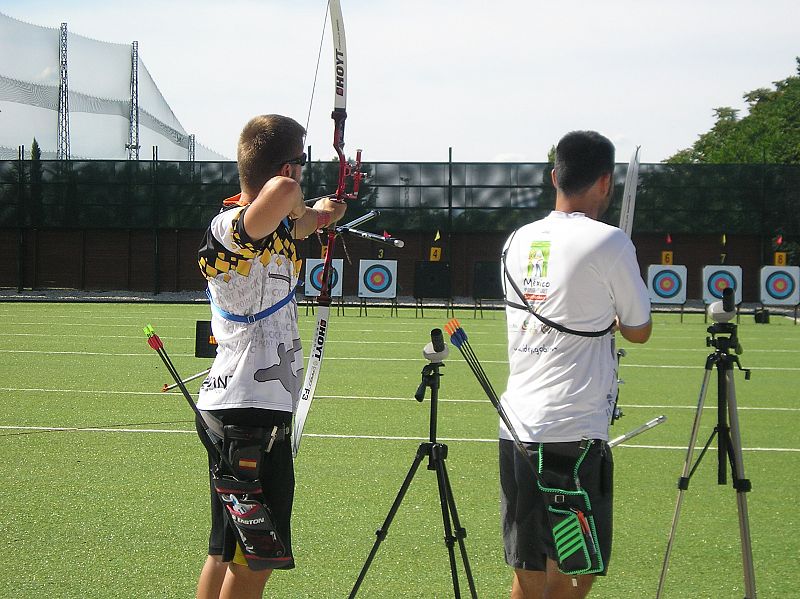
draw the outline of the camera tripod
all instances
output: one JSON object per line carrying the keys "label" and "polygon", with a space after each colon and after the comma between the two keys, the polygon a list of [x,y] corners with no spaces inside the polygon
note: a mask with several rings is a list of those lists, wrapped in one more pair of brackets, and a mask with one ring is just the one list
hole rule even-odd
{"label": "camera tripod", "polygon": [[448,551],[454,594],[457,599],[461,596],[454,544],[458,543],[464,571],[467,579],[471,598],[478,599],[464,541],[467,531],[461,526],[445,463],[448,451],[447,445],[437,442],[437,416],[440,369],[445,365],[441,362],[447,355],[448,351],[443,341],[441,330],[435,328],[431,333],[432,343],[425,346],[422,354],[431,361],[422,369],[422,380],[415,395],[416,401],[423,402],[426,387],[431,389],[431,395],[429,440],[420,444],[409,470],[381,527],[376,533],[377,537],[350,594],[350,599],[354,598],[365,577],[382,541],[386,538],[390,526],[413,479],[423,459],[428,458],[428,469],[436,472],[444,532],[444,541]]}
{"label": "camera tripod", "polygon": [[[726,465],[730,464],[732,476],[732,486],[736,491],[745,591],[745,599],[756,599],[756,590],[746,494],[751,490],[751,483],[745,477],[733,374],[734,365],[745,373],[745,380],[750,379],[750,370],[742,367],[737,355],[731,355],[731,349],[737,354],[741,352],[737,336],[737,325],[727,322],[734,314],[735,307],[730,297],[725,297],[724,302],[730,301],[723,311],[713,304],[709,309],[714,319],[724,322],[716,322],[706,330],[712,335],[706,339],[707,346],[713,346],[716,350],[706,358],[705,371],[683,471],[678,483],[679,492],[659,582],[656,599],[660,599],[664,586],[684,493],[688,489],[689,481],[716,435],[718,442],[718,484],[726,485]],[[699,428],[700,420],[713,367],[717,368],[718,397],[717,424],[694,465],[690,468]]]}

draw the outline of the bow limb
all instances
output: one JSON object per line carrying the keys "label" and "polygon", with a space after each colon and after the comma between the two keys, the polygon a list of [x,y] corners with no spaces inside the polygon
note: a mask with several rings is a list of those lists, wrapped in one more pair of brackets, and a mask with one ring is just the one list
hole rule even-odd
{"label": "bow limb", "polygon": [[639,161],[639,154],[640,146],[637,146],[634,153],[631,158],[626,175],[621,211],[619,228],[623,230],[629,237],[631,236],[635,209],[635,201],[638,181]]}
{"label": "bow limb", "polygon": [[[635,210],[635,202],[638,180],[640,146],[637,146],[630,160],[624,185],[619,227],[630,238],[631,236]],[[620,357],[625,357],[625,350],[621,349],[616,352],[617,358],[617,391],[611,414],[610,423],[612,424],[623,415],[621,411],[618,407],[618,403],[620,394],[619,389],[619,384],[624,382],[619,377],[619,373]],[[612,337],[612,348],[616,346],[616,339]],[[622,442],[622,437],[616,440],[617,443]]]}
{"label": "bow limb", "polygon": [[347,55],[344,25],[339,0],[330,0],[328,7],[330,18],[334,52],[333,57],[335,91],[334,100],[334,107],[331,117],[334,122],[333,146],[336,152],[339,162],[339,167],[337,187],[334,199],[339,202],[346,200],[345,187],[346,180],[349,174],[349,168],[344,152],[344,139],[345,123],[347,116],[346,108],[347,94]]}
{"label": "bow limb", "polygon": [[[329,0],[328,7],[333,41],[335,85],[334,108],[331,116],[334,122],[333,146],[339,161],[339,169],[336,193],[331,199],[337,202],[343,202],[357,197],[358,189],[362,176],[360,172],[360,150],[358,151],[355,165],[352,169],[344,155],[344,132],[345,128],[347,91],[347,56],[344,24],[339,0]],[[318,297],[317,323],[312,343],[312,347],[294,420],[292,439],[292,453],[296,458],[306,419],[311,406],[321,369],[329,322],[331,298],[332,263],[336,236],[335,227],[327,231],[327,241],[323,267],[320,293]],[[345,188],[348,177],[353,179],[353,192],[348,194]]]}

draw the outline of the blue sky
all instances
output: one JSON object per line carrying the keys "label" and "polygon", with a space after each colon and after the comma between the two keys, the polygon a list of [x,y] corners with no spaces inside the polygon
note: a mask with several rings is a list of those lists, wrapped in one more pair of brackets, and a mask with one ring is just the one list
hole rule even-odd
{"label": "blue sky", "polygon": [[[642,162],[656,162],[689,145],[713,125],[713,107],[724,106],[746,109],[741,94],[795,74],[795,56],[800,55],[800,3],[796,0],[612,0],[608,1],[468,0],[341,0],[347,36],[349,67],[348,117],[345,138],[348,155],[363,147],[365,161],[446,161],[451,146],[455,161],[544,161],[549,148],[568,130],[590,128],[608,135],[617,145],[618,161],[626,163],[635,145],[642,145]],[[117,44],[138,40],[140,55],[181,123],[205,145],[233,159],[238,132],[251,115],[270,112],[284,113],[306,124],[325,10],[325,0],[189,0],[121,2],[117,0],[0,0],[0,11],[26,22],[54,28],[67,21],[70,32]],[[327,28],[307,138],[315,158],[331,158],[333,87],[331,42]]]}

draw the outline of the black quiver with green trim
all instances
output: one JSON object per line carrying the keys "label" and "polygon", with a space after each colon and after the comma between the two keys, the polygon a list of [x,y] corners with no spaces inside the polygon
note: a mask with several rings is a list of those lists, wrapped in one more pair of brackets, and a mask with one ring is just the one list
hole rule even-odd
{"label": "black quiver with green trim", "polygon": [[588,494],[580,487],[578,472],[581,464],[595,441],[585,439],[579,444],[565,443],[560,445],[567,449],[561,454],[549,451],[545,457],[543,443],[538,446],[537,484],[545,498],[548,520],[551,528],[559,570],[566,575],[592,574],[604,571],[604,565],[600,550],[591,504]]}

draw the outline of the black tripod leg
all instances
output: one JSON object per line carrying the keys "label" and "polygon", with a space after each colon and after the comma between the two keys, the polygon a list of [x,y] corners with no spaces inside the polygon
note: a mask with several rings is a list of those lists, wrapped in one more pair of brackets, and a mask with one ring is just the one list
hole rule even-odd
{"label": "black tripod leg", "polygon": [[423,443],[419,447],[413,462],[402,484],[381,528],[376,533],[376,539],[349,596],[350,599],[355,597],[359,588],[363,581],[381,543],[387,536],[389,527],[397,512],[415,474],[422,460],[428,453],[428,444]]}
{"label": "black tripod leg", "polygon": [[451,522],[450,505],[447,494],[447,486],[446,481],[447,477],[442,453],[445,449],[444,445],[434,444],[431,448],[431,461],[436,472],[443,524],[445,536],[444,541],[448,551],[455,599],[460,599],[460,589],[454,548],[455,540],[453,534]]}
{"label": "black tripod leg", "polygon": [[455,531],[455,537],[458,543],[462,558],[465,573],[470,590],[470,594],[473,599],[478,599],[473,576],[471,570],[464,540],[467,535],[466,529],[461,526],[456,506],[454,497],[446,468],[446,463],[442,462],[441,470],[442,470],[447,500],[449,505],[449,509]]}

